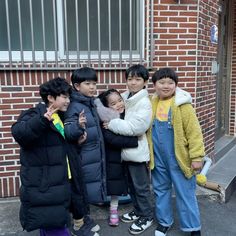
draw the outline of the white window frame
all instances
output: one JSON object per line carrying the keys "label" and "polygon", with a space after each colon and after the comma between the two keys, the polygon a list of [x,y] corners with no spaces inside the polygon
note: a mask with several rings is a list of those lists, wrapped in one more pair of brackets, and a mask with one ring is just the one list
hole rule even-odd
{"label": "white window frame", "polygon": [[[65,47],[65,43],[63,15],[63,0],[57,0],[56,4],[57,22],[57,29],[58,51],[57,50],[58,58],[57,56],[58,62],[67,59]],[[142,56],[138,51],[132,51],[132,60],[140,60],[140,58],[144,58],[144,48],[145,28],[144,24],[145,12],[145,0],[140,0],[139,12],[138,16],[139,24],[137,35],[138,41],[138,48],[141,52]],[[10,61],[10,55],[11,53],[12,63],[16,62],[21,61],[21,51],[0,51],[0,61]],[[23,51],[23,60],[25,63],[29,63],[33,61],[33,51]],[[53,62],[56,60],[55,51],[46,51],[46,62]],[[44,51],[35,51],[35,62],[44,61]],[[120,56],[119,51],[111,51],[111,56],[112,60],[117,61],[115,60],[120,60]],[[122,51],[122,61],[130,58],[129,51]],[[109,53],[105,53],[101,50],[101,60],[109,60]],[[88,60],[88,54],[83,51],[80,55],[79,60]],[[99,58],[98,54],[91,51],[90,58],[92,60],[98,60]],[[69,50],[69,60],[73,61],[77,59],[77,55],[73,55]]]}

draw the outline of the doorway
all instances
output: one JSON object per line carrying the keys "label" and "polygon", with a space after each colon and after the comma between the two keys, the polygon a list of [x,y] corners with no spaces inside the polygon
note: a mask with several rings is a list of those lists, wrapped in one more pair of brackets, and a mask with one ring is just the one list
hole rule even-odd
{"label": "doorway", "polygon": [[217,61],[219,66],[219,70],[217,75],[216,90],[216,140],[229,133],[229,114],[230,108],[229,104],[230,94],[231,67],[232,37],[232,24],[233,26],[232,18],[233,0],[221,0],[221,5],[219,11],[218,36],[218,46]]}

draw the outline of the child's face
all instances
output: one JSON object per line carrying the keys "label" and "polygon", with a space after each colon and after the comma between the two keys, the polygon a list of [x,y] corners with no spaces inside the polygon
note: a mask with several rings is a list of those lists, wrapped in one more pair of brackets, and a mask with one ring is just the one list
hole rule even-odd
{"label": "child's face", "polygon": [[127,86],[130,92],[132,93],[136,93],[143,89],[145,85],[146,85],[148,81],[143,81],[145,80],[141,77],[133,76],[134,77],[130,76],[127,79]]}
{"label": "child's face", "polygon": [[171,98],[174,94],[176,89],[176,86],[175,81],[168,77],[167,78],[163,78],[159,80],[158,79],[154,85],[154,87],[160,99],[162,100]]}
{"label": "child's face", "polygon": [[82,81],[79,85],[78,83],[74,84],[74,86],[78,92],[79,91],[82,94],[89,97],[92,97],[96,95],[96,81],[91,80],[87,80],[83,82]]}
{"label": "child's face", "polygon": [[112,93],[108,96],[107,100],[108,98],[107,102],[108,100],[108,107],[109,107],[119,112],[119,113],[123,113],[125,109],[125,106],[123,98],[118,94],[116,93]]}
{"label": "child's face", "polygon": [[70,103],[69,95],[60,94],[62,95],[58,96],[55,99],[53,96],[49,95],[48,96],[49,105],[47,106],[51,106],[52,104],[53,109],[56,109],[60,111],[65,112],[67,109]]}

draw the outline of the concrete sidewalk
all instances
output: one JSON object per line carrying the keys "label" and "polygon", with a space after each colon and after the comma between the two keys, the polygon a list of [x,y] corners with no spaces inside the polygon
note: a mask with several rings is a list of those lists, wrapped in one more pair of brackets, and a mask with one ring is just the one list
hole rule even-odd
{"label": "concrete sidewalk", "polygon": [[[202,223],[202,236],[236,236],[236,226],[235,222],[236,216],[236,191],[231,197],[228,203],[220,203],[218,199],[219,199],[219,195],[215,192],[204,189],[199,188],[197,192],[198,197]],[[39,235],[38,231],[34,231],[29,233],[22,231],[19,221],[18,217],[19,207],[20,206],[19,199],[15,198],[9,199],[0,199],[0,236],[37,236]],[[99,223],[101,227],[100,236],[122,236],[129,235],[128,230],[129,224],[120,223],[119,227],[111,228],[107,223],[108,206],[91,206],[91,214],[94,219]],[[185,236],[189,235],[181,232],[178,228],[178,219],[175,214],[175,223],[167,235],[172,236]],[[124,204],[120,206],[120,214],[130,210],[132,208],[131,204]],[[144,236],[154,236],[155,224],[153,226],[141,235]],[[173,206],[174,204],[174,197],[173,199]]]}
{"label": "concrete sidewalk", "polygon": [[[220,185],[222,190],[221,194],[204,188],[198,187],[197,190],[197,195],[201,214],[202,226],[202,236],[236,236],[236,226],[235,222],[236,216],[236,170],[235,172],[236,160],[235,156],[236,148],[236,138],[228,137],[224,137],[219,142],[216,149],[216,155],[217,161],[210,169],[207,175],[207,179]],[[0,236],[38,236],[39,234],[37,230],[29,233],[22,231],[18,216],[19,212],[20,203],[18,198],[11,198],[9,199],[0,199]],[[108,212],[108,206],[95,206],[91,205],[91,216],[101,227],[100,236],[123,236],[130,235],[128,231],[129,224],[120,223],[119,227],[112,228],[107,224]],[[168,236],[185,236],[189,235],[181,232],[178,228],[178,219],[175,213],[175,223],[168,233]],[[124,204],[119,206],[120,215],[131,210],[133,205],[129,204]],[[155,224],[153,226],[141,235],[144,236],[154,236]],[[221,203],[226,200],[230,200],[226,203]],[[173,206],[175,206],[174,201],[174,196],[173,199]]]}

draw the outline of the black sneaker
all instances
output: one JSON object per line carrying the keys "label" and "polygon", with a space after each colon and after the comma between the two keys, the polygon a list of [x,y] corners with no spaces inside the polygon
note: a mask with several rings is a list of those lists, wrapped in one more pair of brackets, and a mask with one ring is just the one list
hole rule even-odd
{"label": "black sneaker", "polygon": [[134,213],[136,212],[132,211],[131,212],[124,214],[121,216],[121,221],[127,223],[133,222],[138,219],[139,219],[139,216]]}
{"label": "black sneaker", "polygon": [[99,225],[95,223],[95,221],[88,216],[90,215],[86,215],[85,217],[84,215],[84,224],[93,232],[98,232],[100,230],[100,226]]}
{"label": "black sneaker", "polygon": [[167,231],[168,231],[170,227],[166,227],[161,225],[162,224],[158,224],[156,229],[155,232],[155,236],[166,236],[167,235]]}
{"label": "black sneaker", "polygon": [[191,236],[201,236],[201,231],[192,231],[191,234]]}
{"label": "black sneaker", "polygon": [[143,232],[151,226],[153,222],[153,219],[150,219],[146,217],[141,217],[138,219],[130,226],[129,231],[130,233],[135,235],[138,234],[142,233]]}

